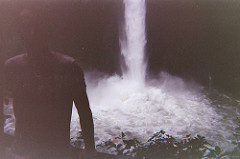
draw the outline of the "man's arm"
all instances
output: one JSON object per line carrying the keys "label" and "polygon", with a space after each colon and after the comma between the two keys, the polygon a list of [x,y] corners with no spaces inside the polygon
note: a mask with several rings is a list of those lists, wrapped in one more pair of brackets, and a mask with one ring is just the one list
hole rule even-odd
{"label": "man's arm", "polygon": [[4,120],[3,105],[3,72],[4,71],[0,70],[0,138],[1,138],[0,140],[3,141],[1,140],[2,138],[4,133]]}
{"label": "man's arm", "polygon": [[1,137],[5,136],[4,133],[4,110],[3,108],[4,104],[4,100],[5,96],[10,95],[10,93],[9,92],[11,83],[9,72],[11,72],[6,63],[2,65],[4,67],[0,67],[3,69],[0,69],[0,134],[3,136]]}
{"label": "man's arm", "polygon": [[0,146],[2,143],[2,148],[6,147],[7,146],[11,145],[12,141],[13,143],[14,137],[12,136],[4,133],[4,123],[5,119],[4,108],[4,99],[7,97],[12,97],[12,87],[13,87],[12,83],[12,78],[13,74],[14,74],[12,69],[10,69],[9,65],[6,61],[5,63],[2,68],[4,68],[1,70],[0,68]]}
{"label": "man's arm", "polygon": [[75,80],[74,84],[76,84],[74,91],[74,102],[78,111],[78,113],[80,117],[80,122],[84,139],[85,145],[85,149],[88,151],[93,151],[95,150],[94,133],[94,126],[93,122],[92,113],[90,109],[89,104],[88,98],[86,92],[86,85],[84,79],[83,73],[78,63],[74,62],[74,74]]}
{"label": "man's arm", "polygon": [[4,142],[3,144],[4,136],[3,138],[4,130],[4,119],[3,114],[4,116],[3,111],[3,79],[2,81],[3,77],[2,70],[0,70],[0,158],[2,157],[3,159],[4,155]]}

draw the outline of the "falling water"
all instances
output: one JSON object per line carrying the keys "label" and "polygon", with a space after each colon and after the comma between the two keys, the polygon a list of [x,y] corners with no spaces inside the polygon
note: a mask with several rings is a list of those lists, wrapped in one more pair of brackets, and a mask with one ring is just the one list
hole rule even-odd
{"label": "falling water", "polygon": [[145,16],[146,12],[145,5],[145,0],[124,0],[125,8],[125,20],[124,31],[123,31],[126,35],[121,37],[125,37],[121,39],[120,38],[121,48],[121,52],[124,58],[126,66],[127,66],[126,70],[123,70],[123,77],[134,81],[143,84],[145,80],[146,71],[145,54],[146,35],[145,34]]}

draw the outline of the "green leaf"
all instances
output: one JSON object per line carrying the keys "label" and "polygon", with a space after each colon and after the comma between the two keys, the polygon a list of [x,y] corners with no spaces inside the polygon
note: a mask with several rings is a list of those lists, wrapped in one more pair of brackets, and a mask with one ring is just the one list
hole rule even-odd
{"label": "green leaf", "polygon": [[122,131],[121,136],[123,138],[126,136]]}
{"label": "green leaf", "polygon": [[216,146],[215,147],[215,153],[218,155],[220,155],[222,151],[220,147]]}

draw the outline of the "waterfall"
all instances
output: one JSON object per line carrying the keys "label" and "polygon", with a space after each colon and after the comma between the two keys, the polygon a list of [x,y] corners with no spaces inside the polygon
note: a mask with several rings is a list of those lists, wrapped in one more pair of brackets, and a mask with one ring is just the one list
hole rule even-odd
{"label": "waterfall", "polygon": [[[100,77],[99,72],[85,72],[85,78],[87,86],[87,92],[91,109],[92,110],[95,129],[95,141],[96,145],[111,140],[115,142],[117,137],[123,132],[127,135],[128,139],[137,139],[144,143],[155,133],[162,130],[176,138],[185,139],[185,136],[190,134],[192,138],[197,135],[205,136],[207,140],[216,145],[227,148],[232,147],[232,140],[237,133],[236,129],[239,125],[237,120],[239,115],[237,107],[231,98],[225,95],[219,94],[219,101],[212,101],[204,94],[203,87],[193,82],[187,82],[179,77],[173,76],[165,72],[160,73],[153,78],[145,82],[147,63],[145,57],[146,33],[145,30],[145,17],[146,11],[145,4],[145,0],[123,0],[125,5],[125,14],[122,39],[120,37],[121,51],[124,58],[124,63],[123,76],[121,77],[116,74],[111,76],[105,75]],[[70,135],[72,142],[79,143],[80,128],[78,112],[74,106],[72,112]],[[12,117],[5,121],[4,129],[6,133],[13,135],[15,130],[15,122],[11,100],[5,107],[4,113]],[[211,85],[211,76],[209,76],[209,88]],[[111,149],[107,150],[111,153]]]}
{"label": "waterfall", "polygon": [[146,13],[145,0],[124,0],[125,8],[125,19],[123,31],[125,35],[123,37],[125,38],[120,39],[121,49],[121,54],[123,55],[125,64],[127,68],[123,71],[123,78],[131,80],[137,82],[144,85],[146,73],[145,51],[146,40],[145,25],[145,15]]}

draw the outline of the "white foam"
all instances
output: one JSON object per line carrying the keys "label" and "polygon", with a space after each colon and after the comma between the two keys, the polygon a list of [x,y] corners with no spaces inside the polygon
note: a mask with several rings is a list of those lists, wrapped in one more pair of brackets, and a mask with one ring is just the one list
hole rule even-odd
{"label": "white foam", "polygon": [[[163,72],[160,79],[151,81],[146,86],[140,85],[131,81],[123,79],[117,75],[94,81],[87,78],[91,75],[86,75],[88,94],[94,119],[96,143],[98,144],[109,139],[113,139],[121,134],[121,132],[125,132],[129,138],[137,138],[141,141],[144,142],[156,132],[163,130],[177,138],[182,138],[189,134],[192,136],[200,135],[208,137],[207,139],[219,145],[225,144],[224,148],[230,144],[229,138],[231,137],[234,128],[234,124],[223,120],[223,116],[217,113],[215,109],[211,104],[210,100],[206,98],[204,94],[201,93],[201,88],[197,85],[184,82],[181,78],[175,77]],[[73,123],[78,124],[77,121],[76,112],[74,109],[73,118]],[[76,129],[76,124],[71,127]],[[77,131],[72,129],[72,132]]]}

